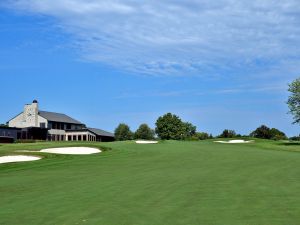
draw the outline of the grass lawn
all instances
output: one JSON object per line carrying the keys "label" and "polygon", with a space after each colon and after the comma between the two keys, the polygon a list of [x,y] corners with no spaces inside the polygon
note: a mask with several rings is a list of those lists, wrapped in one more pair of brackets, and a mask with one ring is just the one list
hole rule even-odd
{"label": "grass lawn", "polygon": [[[0,146],[0,155],[7,155],[16,154],[14,150],[37,150],[43,148],[62,146],[88,146],[97,147],[107,150],[100,154],[83,156],[55,155],[40,153],[34,154],[45,156],[42,160],[31,162],[4,164],[0,164],[0,225],[68,225],[83,224],[96,225],[100,224],[107,225],[241,225],[295,225],[300,224],[300,144],[257,140],[250,144],[226,144],[216,143],[210,141],[188,142],[165,141],[155,145],[138,145],[133,142],[95,143],[81,143],[77,142],[57,143],[16,144]],[[34,153],[21,153],[31,155]]]}

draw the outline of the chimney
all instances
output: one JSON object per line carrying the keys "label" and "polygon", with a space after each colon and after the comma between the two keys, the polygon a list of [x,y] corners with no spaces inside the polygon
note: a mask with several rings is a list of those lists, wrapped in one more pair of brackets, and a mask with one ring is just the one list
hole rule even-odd
{"label": "chimney", "polygon": [[39,101],[35,100],[31,103],[33,104],[26,104],[24,108],[24,118],[26,125],[26,127],[38,127],[38,102]]}

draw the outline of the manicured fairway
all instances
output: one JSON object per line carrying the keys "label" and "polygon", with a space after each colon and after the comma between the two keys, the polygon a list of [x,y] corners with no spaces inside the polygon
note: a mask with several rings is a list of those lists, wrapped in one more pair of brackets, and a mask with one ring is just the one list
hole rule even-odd
{"label": "manicured fairway", "polygon": [[[0,225],[68,225],[83,224],[96,225],[100,224],[107,225],[237,225],[295,225],[300,224],[300,151],[300,145],[280,142],[269,142],[257,140],[254,144],[223,144],[210,141],[188,142],[168,141],[152,145],[139,145],[132,142],[124,142],[91,144],[83,144],[90,147],[100,146],[112,149],[99,154],[83,156],[57,155],[42,153],[35,154],[46,157],[38,161],[0,165]],[[39,143],[39,144],[5,145],[0,146],[0,155],[12,154],[15,149],[40,149],[46,147],[56,147],[62,145],[84,146],[79,143]]]}

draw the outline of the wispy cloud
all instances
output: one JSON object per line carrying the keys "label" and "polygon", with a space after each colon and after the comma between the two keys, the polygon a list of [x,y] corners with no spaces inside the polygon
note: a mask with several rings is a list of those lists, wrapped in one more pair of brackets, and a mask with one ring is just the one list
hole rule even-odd
{"label": "wispy cloud", "polygon": [[260,94],[262,93],[267,94],[282,93],[286,91],[287,87],[285,84],[281,85],[257,86],[256,87],[250,86],[244,86],[229,88],[213,89],[201,91],[202,90],[192,90],[190,89],[174,91],[168,91],[152,90],[151,92],[147,92],[141,93],[136,94],[132,92],[124,92],[119,95],[114,97],[114,99],[123,99],[153,97],[160,97],[158,98],[165,97],[169,98],[175,97],[173,98],[180,97],[193,97],[198,96],[221,95],[228,95],[245,93],[254,94]]}
{"label": "wispy cloud", "polygon": [[298,0],[287,0],[279,1],[267,0],[263,1],[259,0],[250,1],[228,0],[211,1],[207,0],[188,0],[184,1],[172,0],[151,1],[115,0],[8,0],[6,6],[27,12],[50,16],[56,18],[65,31],[72,34],[74,38],[74,43],[80,50],[84,59],[104,63],[118,68],[145,74],[217,74],[221,71],[230,73],[241,73],[244,69],[255,70],[264,67],[264,69],[271,68],[275,65],[288,66],[286,61],[300,63],[300,13],[300,5]]}

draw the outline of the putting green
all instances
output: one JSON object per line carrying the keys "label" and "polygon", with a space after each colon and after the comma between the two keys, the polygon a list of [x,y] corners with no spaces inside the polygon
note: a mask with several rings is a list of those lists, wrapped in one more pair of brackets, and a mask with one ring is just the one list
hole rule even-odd
{"label": "putting green", "polygon": [[300,152],[300,145],[296,143],[290,143],[255,140],[255,143],[230,145],[217,143],[211,141],[187,142],[166,141],[153,145],[138,145],[134,142],[96,143],[57,143],[17,144],[0,146],[0,155],[9,154],[19,149],[38,150],[45,148],[74,146],[97,147],[103,150],[112,149],[99,154],[78,156],[68,155],[56,155],[36,152],[37,156],[44,156],[39,161],[0,165],[0,224],[27,225],[48,225],[58,224],[62,225],[85,224],[94,225],[99,224],[112,225],[175,225],[179,224],[228,225],[279,225],[286,224],[290,225],[299,224],[300,218]]}

